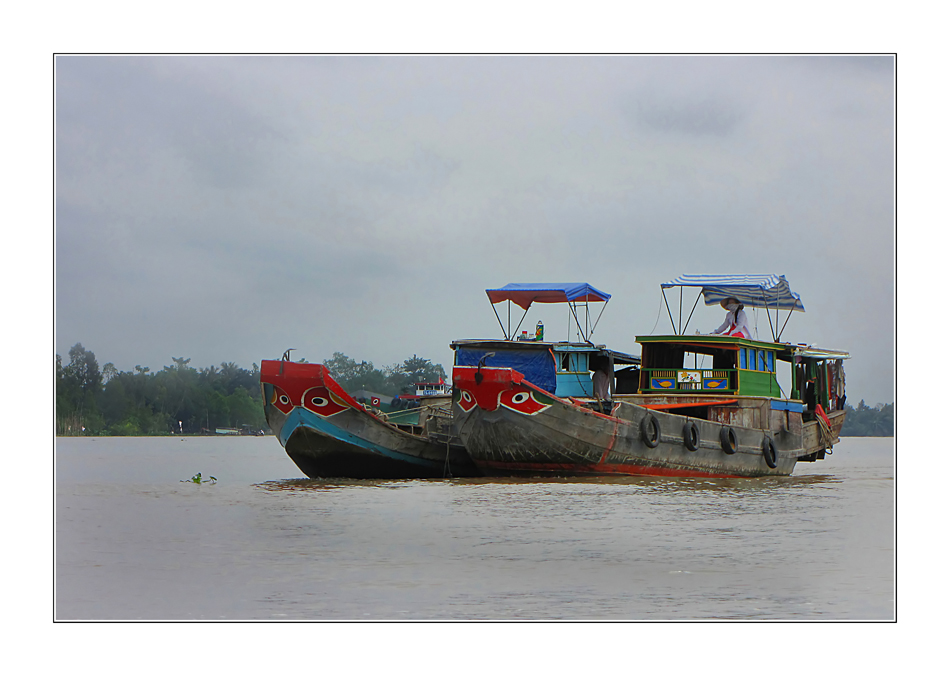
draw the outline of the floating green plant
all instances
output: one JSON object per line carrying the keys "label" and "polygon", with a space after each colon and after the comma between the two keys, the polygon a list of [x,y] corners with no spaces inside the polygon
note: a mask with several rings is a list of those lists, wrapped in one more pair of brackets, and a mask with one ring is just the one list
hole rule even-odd
{"label": "floating green plant", "polygon": [[216,477],[209,475],[209,479],[202,479],[202,475],[200,472],[195,475],[189,480],[181,480],[180,482],[201,484],[204,483],[216,483],[217,480]]}

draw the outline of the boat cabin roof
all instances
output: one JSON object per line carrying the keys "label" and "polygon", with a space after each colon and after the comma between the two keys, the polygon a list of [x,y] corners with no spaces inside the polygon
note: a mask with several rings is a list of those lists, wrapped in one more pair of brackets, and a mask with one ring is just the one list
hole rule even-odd
{"label": "boat cabin roof", "polygon": [[636,336],[636,342],[642,345],[657,344],[676,344],[686,347],[690,352],[709,353],[715,350],[735,350],[746,348],[775,351],[777,358],[784,361],[793,361],[795,357],[823,360],[828,359],[849,359],[851,354],[843,351],[818,348],[803,344],[780,343],[748,339],[740,337],[713,335],[660,335],[656,336]]}
{"label": "boat cabin roof", "polygon": [[661,284],[661,289],[676,287],[699,287],[706,305],[715,305],[728,298],[733,297],[740,301],[744,306],[773,310],[782,309],[801,312],[805,311],[799,294],[792,292],[784,275],[766,274],[746,274],[744,275],[683,275],[669,282]]}
{"label": "boat cabin roof", "polygon": [[488,350],[539,350],[546,351],[550,350],[556,353],[575,352],[583,352],[612,357],[615,364],[640,364],[640,357],[630,354],[609,349],[604,345],[597,345],[590,343],[551,342],[535,341],[466,339],[454,341],[449,346],[454,350],[461,348],[474,348]]}
{"label": "boat cabin roof", "polygon": [[593,287],[587,283],[561,283],[511,283],[499,289],[487,289],[486,292],[492,304],[509,300],[526,310],[534,303],[608,302],[610,295]]}

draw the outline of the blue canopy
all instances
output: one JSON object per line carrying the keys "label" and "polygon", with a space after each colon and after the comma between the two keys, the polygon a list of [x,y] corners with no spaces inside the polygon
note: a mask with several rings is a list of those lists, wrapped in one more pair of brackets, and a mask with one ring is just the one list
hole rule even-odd
{"label": "blue canopy", "polygon": [[586,283],[525,283],[519,284],[511,283],[499,289],[491,289],[485,290],[492,304],[507,300],[511,300],[524,309],[527,310],[533,302],[548,303],[597,301],[607,302],[611,295],[598,290]]}
{"label": "blue canopy", "polygon": [[714,305],[729,297],[734,297],[747,307],[792,310],[804,312],[805,310],[798,294],[791,292],[788,282],[783,275],[749,274],[751,275],[683,275],[670,282],[660,285],[664,289],[677,286],[694,287],[701,287],[705,305]]}

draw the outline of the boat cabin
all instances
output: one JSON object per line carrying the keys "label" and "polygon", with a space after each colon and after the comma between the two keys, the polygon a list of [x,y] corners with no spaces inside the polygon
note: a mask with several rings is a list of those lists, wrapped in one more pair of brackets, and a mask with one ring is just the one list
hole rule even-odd
{"label": "boat cabin", "polygon": [[454,366],[475,366],[512,368],[520,372],[533,384],[559,397],[594,397],[593,378],[594,372],[601,370],[607,374],[610,381],[616,366],[640,364],[638,357],[608,349],[604,346],[585,343],[551,342],[535,342],[479,340],[461,340],[450,343],[455,355]]}
{"label": "boat cabin", "polygon": [[415,396],[419,397],[436,396],[451,396],[451,385],[441,382],[439,383],[415,383]]}
{"label": "boat cabin", "polygon": [[[785,410],[804,413],[806,421],[812,418],[819,405],[826,411],[844,409],[844,375],[841,361],[848,357],[847,353],[785,343],[765,342],[736,337],[708,335],[668,335],[664,336],[638,336],[637,341],[641,346],[641,365],[634,390],[630,379],[618,380],[617,394],[632,393],[644,395],[732,395],[740,397],[766,397],[777,400],[771,403],[772,410]],[[783,362],[790,373],[788,391],[780,384],[778,374]]]}
{"label": "boat cabin", "polygon": [[637,336],[637,342],[641,344],[641,368],[637,391],[641,393],[665,392],[688,393],[723,393],[775,397],[782,396],[776,374],[777,346],[773,344],[722,336]]}
{"label": "boat cabin", "polygon": [[[734,335],[687,333],[691,312],[684,323],[675,321],[667,303],[673,334],[636,337],[641,349],[641,369],[617,372],[617,394],[637,395],[641,401],[664,402],[669,406],[683,406],[685,402],[700,402],[716,399],[722,404],[758,399],[772,411],[801,413],[804,421],[812,420],[819,411],[843,410],[845,402],[843,360],[850,357],[846,352],[814,348],[808,345],[781,342],[781,334],[793,311],[805,312],[800,297],[791,291],[783,275],[711,276],[707,275],[685,275],[661,286],[665,302],[667,288],[680,287],[679,318],[683,317],[683,287],[700,288],[693,310],[702,297],[707,305],[726,305],[730,298],[744,308],[763,310],[771,333],[771,340],[752,339],[736,331]],[[780,328],[781,310],[789,312]],[[688,410],[689,415],[697,415],[696,410]]]}
{"label": "boat cabin", "polygon": [[[454,366],[510,367],[520,372],[533,384],[559,397],[594,397],[593,376],[598,371],[606,372],[609,382],[613,383],[615,366],[639,365],[639,357],[608,349],[603,345],[595,345],[590,339],[600,317],[591,322],[590,303],[609,301],[609,295],[585,283],[545,283],[541,284],[510,284],[499,289],[485,290],[505,336],[503,340],[461,340],[450,343],[455,355]],[[544,325],[539,321],[531,335],[526,331],[518,332],[533,303],[564,303],[569,311],[569,319],[573,319],[580,341],[544,341]],[[508,327],[503,323],[495,305],[507,301],[508,306]],[[512,304],[525,310],[518,325],[512,330]]]}

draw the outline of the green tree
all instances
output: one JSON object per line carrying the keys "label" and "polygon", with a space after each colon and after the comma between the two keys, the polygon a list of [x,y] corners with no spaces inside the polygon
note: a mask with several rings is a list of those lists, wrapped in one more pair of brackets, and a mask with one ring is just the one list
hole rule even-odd
{"label": "green tree", "polygon": [[856,409],[847,404],[845,408],[846,414],[845,422],[842,428],[841,436],[893,436],[895,427],[894,410],[894,404],[879,404],[874,407],[870,407],[862,399]]}
{"label": "green tree", "polygon": [[405,360],[402,364],[389,367],[388,372],[388,378],[394,393],[402,394],[414,392],[416,383],[436,383],[445,381],[446,375],[442,366],[438,364],[433,364],[431,360],[420,357],[414,354],[412,358]]}
{"label": "green tree", "polygon": [[81,343],[77,343],[69,351],[70,362],[67,366],[62,366],[62,358],[57,354],[57,383],[56,410],[57,432],[61,434],[98,434],[102,427],[103,421],[98,409],[98,398],[103,386],[103,379],[94,353],[84,348]]}
{"label": "green tree", "polygon": [[357,362],[344,354],[336,351],[332,358],[324,362],[334,379],[348,392],[354,392],[360,390],[366,390],[383,394],[395,394],[387,381],[387,374],[375,368],[372,362],[363,361]]}

